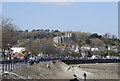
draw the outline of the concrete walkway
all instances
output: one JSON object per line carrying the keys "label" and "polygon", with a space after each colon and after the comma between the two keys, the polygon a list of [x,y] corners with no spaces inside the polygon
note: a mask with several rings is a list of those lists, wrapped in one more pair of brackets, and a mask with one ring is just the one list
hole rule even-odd
{"label": "concrete walkway", "polygon": [[85,72],[87,76],[86,79],[90,79],[90,75],[94,74],[83,70],[82,69],[77,67],[74,67],[70,69],[74,72],[73,73],[79,78],[77,79],[84,79],[83,73],[84,74]]}

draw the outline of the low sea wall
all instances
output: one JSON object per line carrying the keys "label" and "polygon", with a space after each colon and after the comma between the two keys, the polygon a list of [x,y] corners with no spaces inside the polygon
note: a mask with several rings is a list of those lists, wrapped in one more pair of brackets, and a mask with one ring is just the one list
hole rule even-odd
{"label": "low sea wall", "polygon": [[119,63],[120,61],[120,59],[79,59],[77,60],[60,60],[63,62],[67,64],[79,64],[92,63]]}

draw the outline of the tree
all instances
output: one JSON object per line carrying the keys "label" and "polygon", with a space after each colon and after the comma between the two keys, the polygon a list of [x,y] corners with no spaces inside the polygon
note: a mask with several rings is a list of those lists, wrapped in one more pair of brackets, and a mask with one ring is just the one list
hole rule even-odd
{"label": "tree", "polygon": [[89,36],[91,37],[88,38],[97,38],[101,39],[102,37],[103,36],[96,34],[98,33],[95,33]]}
{"label": "tree", "polygon": [[[2,17],[2,31],[1,29],[2,33],[2,50],[4,58],[5,60],[5,50],[10,50],[11,47],[16,44],[18,39],[19,39],[19,35],[17,31],[17,27],[16,29],[17,25],[16,27],[12,22],[14,20],[7,18],[6,19]],[[9,45],[9,46],[8,47],[8,45]],[[10,57],[11,59],[11,56]]]}
{"label": "tree", "polygon": [[113,56],[117,56],[117,53],[115,51],[109,50],[108,53],[109,51],[109,55]]}
{"label": "tree", "polygon": [[98,52],[100,56],[101,55],[103,57],[105,57],[106,54],[105,51],[100,51]]}
{"label": "tree", "polygon": [[93,45],[98,47],[102,46],[101,47],[106,45],[104,43],[101,39],[97,38],[92,38],[94,39],[90,39]]}
{"label": "tree", "polygon": [[32,32],[35,32],[37,30],[33,29]]}
{"label": "tree", "polygon": [[112,39],[117,39],[116,35],[112,35]]}
{"label": "tree", "polygon": [[85,44],[86,40],[88,39],[91,34],[90,33],[80,32],[73,32],[75,35],[76,42],[81,44],[81,45]]}
{"label": "tree", "polygon": [[7,19],[3,18],[2,23],[2,48],[5,49],[7,48],[7,44],[9,44],[13,45],[17,43],[18,36],[19,34],[17,32],[17,26],[16,26],[11,22],[14,20],[10,19]]}
{"label": "tree", "polygon": [[91,43],[93,42],[89,39],[85,40],[85,43],[89,45],[93,44]]}
{"label": "tree", "polygon": [[59,30],[54,30],[54,32],[59,32]]}
{"label": "tree", "polygon": [[27,30],[25,30],[25,32],[30,32]]}

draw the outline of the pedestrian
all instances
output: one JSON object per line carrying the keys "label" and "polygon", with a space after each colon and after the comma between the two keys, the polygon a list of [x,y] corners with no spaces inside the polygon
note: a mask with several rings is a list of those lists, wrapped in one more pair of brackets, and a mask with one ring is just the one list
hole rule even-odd
{"label": "pedestrian", "polygon": [[51,68],[49,63],[48,65],[47,63],[47,67],[50,68]]}
{"label": "pedestrian", "polygon": [[86,79],[86,73],[83,74],[85,81]]}
{"label": "pedestrian", "polygon": [[77,78],[77,75],[76,74],[72,75],[76,78]]}
{"label": "pedestrian", "polygon": [[53,61],[54,64],[57,62]]}
{"label": "pedestrian", "polygon": [[72,71],[74,71],[74,66],[72,66]]}
{"label": "pedestrian", "polygon": [[74,66],[71,67],[74,68]]}
{"label": "pedestrian", "polygon": [[34,64],[34,61],[31,59],[30,58],[29,64],[32,65]]}
{"label": "pedestrian", "polygon": [[70,70],[71,67],[70,67],[66,70]]}

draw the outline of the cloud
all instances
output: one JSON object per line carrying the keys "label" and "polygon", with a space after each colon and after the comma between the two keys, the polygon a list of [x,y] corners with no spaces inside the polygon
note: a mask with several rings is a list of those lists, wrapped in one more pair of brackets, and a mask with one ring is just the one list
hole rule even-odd
{"label": "cloud", "polygon": [[46,5],[51,4],[63,6],[68,6],[74,3],[76,0],[43,0],[46,2],[41,2],[41,3]]}
{"label": "cloud", "polygon": [[119,2],[119,0],[0,0],[3,2],[66,2],[64,3],[71,2]]}
{"label": "cloud", "polygon": [[49,5],[50,4],[62,6],[69,6],[73,4],[73,2],[40,2],[40,4]]}
{"label": "cloud", "polygon": [[75,2],[77,0],[49,0],[52,2]]}
{"label": "cloud", "polygon": [[75,2],[79,0],[77,0],[0,0],[3,2]]}
{"label": "cloud", "polygon": [[47,2],[119,2],[119,0],[32,0],[30,1],[34,1]]}
{"label": "cloud", "polygon": [[68,6],[73,4],[73,2],[55,2],[54,4],[58,5],[63,6],[67,5]]}

